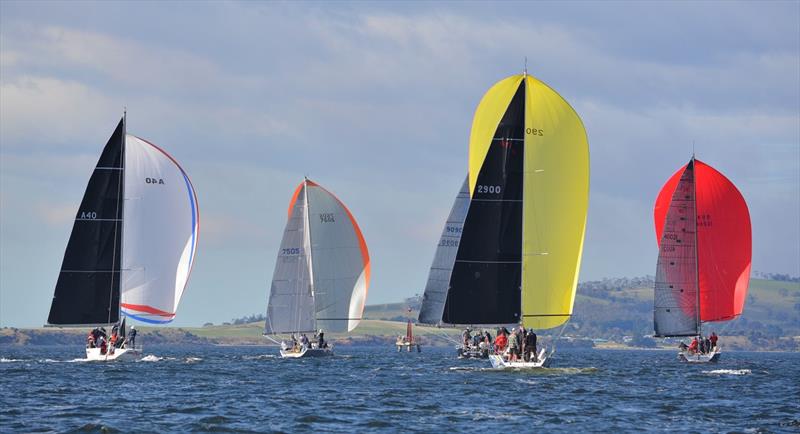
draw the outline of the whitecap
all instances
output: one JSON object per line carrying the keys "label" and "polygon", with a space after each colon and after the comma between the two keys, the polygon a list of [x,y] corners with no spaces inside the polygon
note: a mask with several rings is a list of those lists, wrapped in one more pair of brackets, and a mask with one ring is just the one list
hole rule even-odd
{"label": "whitecap", "polygon": [[154,355],[147,355],[140,359],[140,361],[149,362],[157,362],[163,360],[162,358]]}
{"label": "whitecap", "polygon": [[22,362],[26,360],[20,359],[14,359],[0,358],[0,363],[5,363]]}
{"label": "whitecap", "polygon": [[245,360],[254,360],[269,359],[276,358],[277,356],[273,354],[268,354],[270,355],[263,355],[247,356],[243,356],[244,361]]}
{"label": "whitecap", "polygon": [[740,369],[736,370],[732,369],[716,369],[718,370],[704,371],[702,372],[707,374],[728,375],[746,375],[751,373],[751,369]]}
{"label": "whitecap", "polygon": [[189,357],[184,360],[188,363],[192,363],[202,361],[202,358],[196,357]]}

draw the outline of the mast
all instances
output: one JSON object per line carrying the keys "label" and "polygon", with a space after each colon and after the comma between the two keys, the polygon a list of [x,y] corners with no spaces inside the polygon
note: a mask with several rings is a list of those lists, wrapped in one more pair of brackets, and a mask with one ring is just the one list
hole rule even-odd
{"label": "mast", "polygon": [[696,310],[696,333],[699,335],[701,331],[700,312],[700,297],[699,274],[699,261],[698,240],[697,231],[698,233],[697,216],[696,175],[697,175],[695,164],[695,160],[694,149],[693,151],[691,162],[692,166],[692,177],[693,199],[693,215],[695,227],[694,233],[695,267]]}
{"label": "mast", "polygon": [[313,271],[313,256],[310,223],[310,215],[309,210],[310,210],[308,198],[308,180],[307,176],[304,176],[304,202],[305,212],[304,231],[307,235],[308,243],[308,257],[307,264],[309,272],[309,278],[310,282],[312,299],[314,302],[314,330],[316,330],[316,310],[315,289],[315,285]]}
{"label": "mast", "polygon": [[520,188],[520,196],[523,202],[521,213],[521,222],[520,234],[522,242],[520,244],[520,272],[519,303],[520,308],[519,317],[519,323],[524,324],[524,299],[525,273],[522,271],[525,265],[525,220],[526,216],[524,202],[525,194],[525,182],[527,174],[525,169],[524,160],[526,143],[525,138],[525,121],[527,97],[529,90],[526,82],[527,74],[527,56],[525,56],[525,63],[521,85],[525,87],[524,91],[522,111],[523,115],[522,133],[522,157],[523,161],[522,180]]}
{"label": "mast", "polygon": [[116,306],[118,313],[117,317],[121,320],[120,309],[120,305],[122,301],[122,276],[124,260],[124,220],[125,198],[125,172],[126,167],[125,163],[126,155],[127,131],[127,108],[123,107],[123,120],[122,143],[121,163],[122,167],[121,174],[121,192],[119,200],[122,206],[120,218],[120,222],[122,233],[120,237],[120,266],[118,275],[119,283],[119,299]]}
{"label": "mast", "polygon": [[[118,171],[118,193],[115,213],[114,226],[114,249],[112,249],[112,268],[109,291],[109,301],[107,323],[111,323],[111,319],[113,299],[113,293],[115,274],[119,287],[119,298],[116,303],[117,315],[119,319],[119,312],[122,293],[121,283],[123,242],[124,234],[120,234],[120,250],[119,258],[117,258],[116,250],[117,234],[122,230],[124,215],[124,208],[125,154],[126,132],[126,107],[123,111],[121,142],[121,153],[120,158],[121,170]],[[115,270],[117,259],[119,259],[119,267]]]}

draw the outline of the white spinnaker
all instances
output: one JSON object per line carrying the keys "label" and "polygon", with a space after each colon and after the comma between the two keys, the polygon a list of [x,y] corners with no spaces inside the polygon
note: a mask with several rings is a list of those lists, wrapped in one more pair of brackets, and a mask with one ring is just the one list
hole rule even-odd
{"label": "white spinnaker", "polygon": [[427,324],[441,324],[449,288],[451,276],[461,238],[464,223],[470,203],[467,176],[454,202],[442,233],[433,259],[424,293],[418,321]]}
{"label": "white spinnaker", "polygon": [[310,272],[310,262],[307,224],[304,186],[300,185],[293,200],[276,261],[270,292],[265,323],[265,334],[272,334],[302,332],[310,332],[316,330],[316,322],[314,316],[314,302]]}
{"label": "white spinnaker", "polygon": [[121,310],[125,315],[144,322],[157,323],[167,323],[173,319],[193,265],[197,242],[199,225],[199,216],[195,192],[187,175],[172,157],[156,146],[135,136],[127,135],[125,151],[125,198],[123,232],[121,296]]}
{"label": "white spinnaker", "polygon": [[369,257],[365,243],[356,222],[343,204],[327,190],[309,181],[307,194],[309,207],[309,220],[317,327],[326,331],[341,332],[353,330],[360,322],[367,294],[369,282]]}

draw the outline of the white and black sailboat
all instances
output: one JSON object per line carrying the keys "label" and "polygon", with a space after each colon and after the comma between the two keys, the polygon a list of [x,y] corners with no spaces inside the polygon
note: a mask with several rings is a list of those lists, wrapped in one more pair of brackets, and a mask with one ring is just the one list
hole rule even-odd
{"label": "white and black sailboat", "polygon": [[[173,158],[159,147],[141,138],[126,134],[126,120],[124,116],[105,146],[89,181],[75,219],[56,285],[47,324],[56,327],[104,327],[122,323],[119,332],[125,333],[125,317],[150,324],[164,324],[172,321],[193,266],[198,238],[199,214],[196,195],[188,176]],[[89,360],[114,360],[139,355],[142,348],[128,346],[121,338],[116,345],[104,348],[87,346],[86,353]]]}
{"label": "white and black sailboat", "polygon": [[359,227],[350,211],[335,195],[311,180],[305,179],[297,187],[290,201],[287,221],[277,258],[270,290],[264,336],[287,334],[292,336],[291,342],[281,342],[281,357],[290,358],[333,355],[332,346],[310,338],[306,335],[320,335],[326,332],[350,332],[359,324],[366,300],[370,277],[370,261],[366,243]]}

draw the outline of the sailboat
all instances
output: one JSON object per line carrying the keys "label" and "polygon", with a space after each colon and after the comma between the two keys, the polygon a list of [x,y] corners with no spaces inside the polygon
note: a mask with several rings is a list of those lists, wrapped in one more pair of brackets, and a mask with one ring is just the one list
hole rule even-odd
{"label": "sailboat", "polygon": [[173,320],[193,266],[197,247],[199,224],[199,213],[195,191],[187,175],[174,158],[153,143],[126,133],[126,120],[123,116],[104,148],[90,178],[75,218],[62,263],[46,325],[58,327],[105,327],[121,323],[117,344],[106,348],[87,346],[86,355],[89,360],[111,360],[135,358],[141,354],[141,346],[133,347],[124,339],[126,318],[150,324],[165,324]]}
{"label": "sailboat", "polygon": [[336,196],[315,182],[305,178],[297,187],[290,201],[286,226],[278,253],[269,295],[264,336],[291,334],[291,343],[282,340],[280,353],[283,358],[294,358],[333,355],[333,347],[318,340],[311,341],[304,335],[314,333],[318,336],[326,332],[340,333],[352,331],[360,322],[367,295],[370,277],[370,260],[366,243],[359,227],[350,211]]}
{"label": "sailboat", "polygon": [[[727,321],[737,317],[743,311],[749,283],[751,267],[751,227],[749,213],[745,200],[734,184],[718,171],[693,157],[688,163],[671,176],[659,192],[654,209],[655,231],[659,249],[654,292],[654,328],[656,337],[675,337],[702,336],[702,323]],[[720,345],[703,353],[682,348],[678,356],[681,361],[697,363],[718,361],[720,354]]]}
{"label": "sailboat", "polygon": [[[468,175],[457,196],[439,241],[426,286],[419,318],[420,323],[436,325],[521,325],[528,329],[551,329],[565,324],[572,314],[588,210],[589,174],[588,140],[580,117],[560,95],[540,80],[526,73],[501,80],[485,94],[476,110],[470,135]],[[492,354],[489,359],[495,368],[534,368],[547,366],[551,356],[543,349],[530,361],[510,361],[505,354]]]}

